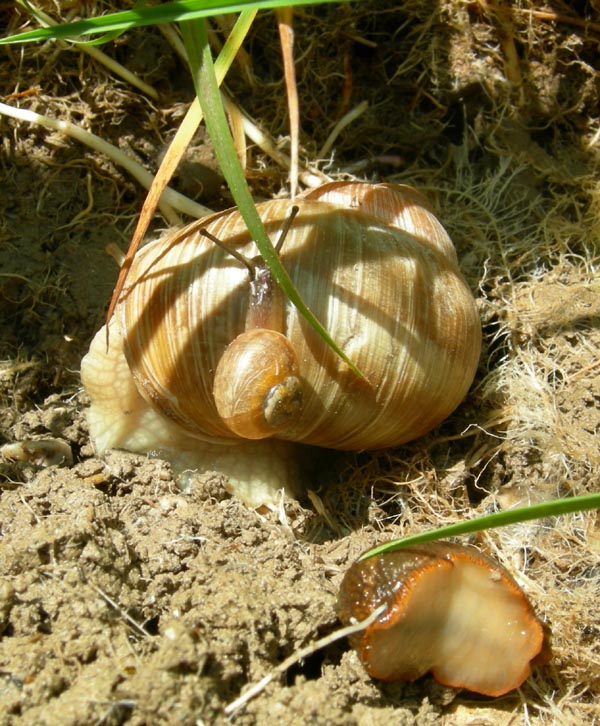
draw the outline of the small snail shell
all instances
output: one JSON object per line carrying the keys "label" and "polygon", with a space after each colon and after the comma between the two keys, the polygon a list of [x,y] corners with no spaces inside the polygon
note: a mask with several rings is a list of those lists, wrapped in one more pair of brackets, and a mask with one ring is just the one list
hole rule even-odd
{"label": "small snail shell", "polygon": [[302,405],[302,389],[299,377],[298,363],[293,349],[285,336],[277,331],[255,328],[240,334],[225,351],[217,367],[214,382],[214,396],[218,414],[231,431],[241,437],[249,439],[259,439],[271,436],[288,425],[300,413]]}
{"label": "small snail shell", "polygon": [[442,684],[466,689],[489,696],[499,696],[521,685],[531,672],[531,663],[545,663],[549,656],[544,630],[525,595],[506,570],[474,548],[445,542],[436,542],[385,553],[355,562],[344,575],[338,599],[338,614],[343,624],[364,619],[384,602],[389,606],[370,627],[352,636],[351,641],[370,676],[384,680],[415,680],[429,671]]}
{"label": "small snail shell", "polygon": [[[299,208],[280,253],[281,262],[307,305],[365,377],[360,380],[310,327],[289,302],[267,285],[267,294],[253,296],[246,267],[199,232],[205,228],[231,250],[253,260],[258,253],[237,210],[228,210],[193,223],[142,248],[136,257],[110,326],[110,350],[106,352],[106,330],[99,332],[82,364],[82,379],[92,401],[89,417],[90,431],[99,454],[112,447],[159,452],[184,467],[220,469],[245,490],[243,496],[251,504],[274,500],[281,486],[293,489],[286,472],[294,451],[286,442],[346,450],[374,449],[394,446],[418,437],[439,424],[460,403],[472,381],[479,359],[481,332],[475,301],[460,273],[452,242],[419,193],[403,185],[346,182],[328,184],[294,201]],[[273,330],[285,337],[294,352],[298,370],[285,375],[292,392],[290,409],[270,429],[264,430],[264,403],[240,426],[242,408],[234,399],[251,385],[242,385],[221,360],[234,355],[228,348],[239,335],[256,328]],[[256,206],[271,239],[275,239],[290,212],[290,201],[276,199]],[[273,433],[247,450],[244,441]],[[295,382],[297,378],[302,389],[302,406]],[[238,392],[224,394],[222,383]],[[275,463],[283,449],[286,462]]]}

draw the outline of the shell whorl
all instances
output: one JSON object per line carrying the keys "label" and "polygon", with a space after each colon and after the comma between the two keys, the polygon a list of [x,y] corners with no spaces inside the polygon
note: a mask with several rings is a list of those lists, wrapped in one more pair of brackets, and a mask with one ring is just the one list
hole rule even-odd
{"label": "shell whorl", "polygon": [[[237,210],[224,211],[146,246],[135,259],[119,308],[125,355],[140,394],[163,415],[194,438],[223,442],[243,437],[226,422],[239,414],[236,406],[224,406],[225,394],[216,401],[217,377],[240,391],[241,377],[223,373],[234,350],[232,341],[255,328],[269,328],[285,336],[294,349],[300,372],[282,376],[301,380],[304,391],[302,407],[294,383],[289,381],[257,409],[271,429],[267,436],[332,448],[356,450],[391,447],[418,437],[437,425],[463,400],[477,368],[481,337],[479,316],[471,293],[460,273],[451,241],[416,192],[395,185],[329,184],[296,200],[300,210],[281,250],[281,261],[305,303],[366,377],[361,380],[331,351],[286,300],[275,306],[277,322],[264,322],[262,307],[254,322],[247,321],[253,304],[248,293],[248,271],[236,260],[198,233],[202,226],[250,259],[258,252]],[[290,211],[290,201],[274,200],[257,206],[270,238],[275,239]],[[284,424],[278,418],[283,407],[274,406],[276,423],[269,424],[270,408],[282,391],[291,389],[292,406]],[[266,369],[266,358],[257,353],[257,360]]]}

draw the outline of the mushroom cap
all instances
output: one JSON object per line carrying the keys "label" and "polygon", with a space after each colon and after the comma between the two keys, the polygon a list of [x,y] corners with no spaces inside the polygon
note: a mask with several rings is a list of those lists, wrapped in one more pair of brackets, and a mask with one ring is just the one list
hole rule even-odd
{"label": "mushroom cap", "polygon": [[429,672],[442,684],[466,689],[489,696],[499,696],[521,685],[531,672],[531,661],[546,661],[544,628],[524,593],[505,569],[473,547],[444,542],[434,543],[381,554],[353,564],[344,576],[338,601],[338,613],[341,621],[362,620],[383,603],[389,604],[387,610],[370,626],[350,639],[370,676],[387,681],[413,680]]}

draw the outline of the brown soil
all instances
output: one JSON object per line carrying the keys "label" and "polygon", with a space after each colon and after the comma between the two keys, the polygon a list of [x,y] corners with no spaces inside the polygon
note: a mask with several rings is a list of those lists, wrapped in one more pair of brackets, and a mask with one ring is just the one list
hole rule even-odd
{"label": "brown soil", "polygon": [[[103,248],[112,241],[126,248],[145,192],[107,158],[57,133],[0,116],[0,407],[0,443],[50,440],[45,451],[0,461],[0,724],[225,724],[224,707],[298,649],[336,630],[335,594],[344,570],[362,550],[382,541],[508,506],[596,490],[600,469],[597,433],[600,426],[598,259],[599,22],[596,2],[550,2],[545,16],[536,4],[373,1],[298,10],[296,23],[304,154],[313,159],[339,117],[365,99],[370,109],[342,133],[321,168],[333,175],[413,183],[428,193],[457,245],[463,270],[478,297],[484,328],[484,351],[469,398],[450,419],[430,435],[398,450],[338,457],[315,477],[313,501],[286,501],[277,512],[258,514],[228,495],[218,474],[198,479],[188,494],[180,492],[166,463],[119,451],[96,459],[85,426],[86,396],[79,384],[79,361],[103,320],[118,270]],[[369,679],[345,640],[328,646],[288,669],[236,714],[237,724],[582,724],[600,720],[600,534],[596,512],[494,530],[471,539],[511,570],[553,632],[553,657],[517,691],[496,700],[438,686],[427,676],[413,684],[384,684]],[[0,50],[0,93],[6,103],[78,123],[154,170],[192,95],[191,82],[176,55],[157,29],[133,30],[102,48],[159,90],[160,101],[151,101],[74,46],[51,43]],[[247,44],[252,66],[236,67],[227,81],[240,104],[276,138],[286,134],[285,97],[274,18],[264,13]],[[201,133],[173,185],[214,209],[230,205]],[[247,171],[257,198],[281,192],[286,172],[251,148]],[[0,24],[13,32],[25,27],[25,15],[4,6]],[[55,15],[79,4],[48,2],[39,4]]]}

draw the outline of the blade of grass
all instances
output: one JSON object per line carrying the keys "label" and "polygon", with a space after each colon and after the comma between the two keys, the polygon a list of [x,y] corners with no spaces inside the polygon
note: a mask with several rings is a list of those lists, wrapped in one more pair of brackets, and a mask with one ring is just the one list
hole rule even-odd
{"label": "blade of grass", "polygon": [[206,126],[214,147],[218,162],[239,210],[249,231],[273,277],[284,293],[321,337],[345,362],[356,375],[363,376],[356,367],[335,343],[302,300],[282,265],[261,221],[249,190],[233,144],[215,75],[211,52],[209,47],[205,21],[201,19],[180,24],[198,97],[204,112]]}
{"label": "blade of grass", "polygon": [[[95,47],[91,47],[84,43],[79,42],[77,45],[81,50],[109,69],[109,70],[122,78],[127,82],[136,87],[156,101],[158,101],[158,92],[151,86],[145,82],[128,69]],[[22,6],[26,11],[33,15],[40,24],[46,27],[55,27],[58,23],[40,9],[27,0],[19,0],[18,4]]]}
{"label": "blade of grass", "polygon": [[[21,43],[54,39],[76,38],[82,35],[111,32],[141,26],[172,22],[182,22],[211,16],[217,14],[239,12],[245,10],[257,10],[277,8],[289,5],[303,5],[314,4],[315,0],[179,0],[152,7],[118,12],[56,26],[52,28],[43,28],[0,39],[0,44]],[[347,2],[351,0],[318,0],[320,4],[334,2]]]}
{"label": "blade of grass", "polygon": [[[107,349],[109,344],[109,323],[124,285],[134,257],[139,247],[165,188],[190,142],[203,117],[198,98],[195,98],[168,149],[146,197],[137,225],[131,240],[127,254],[122,264],[109,306],[106,321]],[[241,13],[215,64],[216,83],[221,84],[256,15],[257,10],[248,10]]]}
{"label": "blade of grass", "polygon": [[549,502],[544,502],[497,513],[446,526],[433,530],[399,539],[376,547],[361,555],[359,560],[363,560],[381,553],[394,551],[407,546],[412,546],[445,538],[467,534],[532,520],[562,515],[592,509],[600,509],[600,493],[591,494],[554,500]]}

